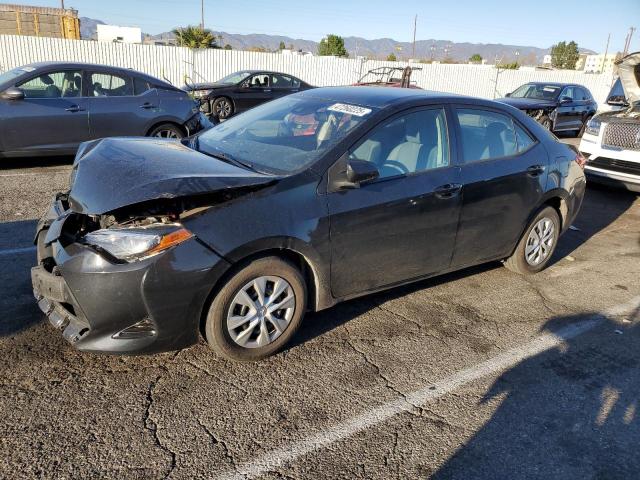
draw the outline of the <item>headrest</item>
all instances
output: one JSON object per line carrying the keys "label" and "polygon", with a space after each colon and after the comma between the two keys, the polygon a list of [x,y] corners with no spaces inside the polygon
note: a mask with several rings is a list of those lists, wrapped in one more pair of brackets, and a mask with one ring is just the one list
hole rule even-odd
{"label": "headrest", "polygon": [[46,85],[53,85],[54,83],[53,79],[48,75],[45,74],[40,77],[41,81]]}

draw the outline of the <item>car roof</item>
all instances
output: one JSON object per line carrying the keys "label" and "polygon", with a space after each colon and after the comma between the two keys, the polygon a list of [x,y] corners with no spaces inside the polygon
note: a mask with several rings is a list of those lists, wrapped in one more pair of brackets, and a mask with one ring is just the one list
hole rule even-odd
{"label": "car roof", "polygon": [[36,62],[20,67],[31,67],[37,69],[48,68],[52,67],[57,68],[67,68],[94,69],[116,71],[125,74],[133,74],[172,88],[176,88],[167,81],[130,68],[114,66],[110,65],[79,62],[45,61],[47,62]]}
{"label": "car roof", "polygon": [[551,82],[547,82],[535,81],[533,82],[528,82],[525,84],[532,85],[537,85],[556,86],[560,87],[571,86],[582,86],[577,84],[571,83]]}
{"label": "car roof", "polygon": [[377,108],[382,108],[387,106],[405,103],[409,104],[421,100],[427,100],[434,103],[440,102],[445,103],[455,102],[464,103],[470,103],[482,105],[495,105],[493,101],[453,94],[433,91],[404,88],[388,87],[348,86],[344,87],[323,87],[305,91],[297,94],[301,96],[321,98],[331,101],[362,105]]}

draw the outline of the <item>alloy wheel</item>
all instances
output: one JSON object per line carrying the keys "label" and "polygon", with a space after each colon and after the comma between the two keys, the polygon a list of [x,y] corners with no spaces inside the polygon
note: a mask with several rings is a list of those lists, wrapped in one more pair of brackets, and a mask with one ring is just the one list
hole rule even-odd
{"label": "alloy wheel", "polygon": [[555,238],[555,226],[553,221],[546,217],[541,218],[531,230],[527,239],[525,250],[525,258],[528,264],[532,266],[537,266],[547,259],[552,252]]}
{"label": "alloy wheel", "polygon": [[153,136],[159,138],[178,139],[180,138],[178,134],[173,130],[167,129],[162,129],[157,131],[156,131]]}
{"label": "alloy wheel", "polygon": [[215,108],[215,113],[221,118],[225,118],[229,116],[231,112],[232,108],[230,103],[226,100],[225,99],[221,99],[216,103]]}
{"label": "alloy wheel", "polygon": [[248,348],[256,348],[263,347],[275,341],[287,328],[295,312],[296,302],[295,294],[292,287],[285,279],[275,276],[260,276],[244,285],[236,294],[231,302],[227,315],[227,330],[232,340],[241,347]]}

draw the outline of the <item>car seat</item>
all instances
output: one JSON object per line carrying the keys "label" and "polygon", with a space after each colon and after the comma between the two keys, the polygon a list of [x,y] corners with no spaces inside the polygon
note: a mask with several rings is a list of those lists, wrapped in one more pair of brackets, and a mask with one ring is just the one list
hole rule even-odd
{"label": "car seat", "polygon": [[45,98],[59,98],[61,95],[61,91],[54,83],[53,79],[48,75],[44,75],[40,77],[40,78],[43,83],[48,86],[45,89]]}
{"label": "car seat", "polygon": [[380,170],[380,177],[411,173],[427,168],[430,157],[435,150],[435,146],[426,148],[422,142],[422,137],[427,137],[426,133],[422,132],[424,123],[424,119],[422,115],[410,115],[404,118],[405,130],[405,141],[394,147],[383,164]]}

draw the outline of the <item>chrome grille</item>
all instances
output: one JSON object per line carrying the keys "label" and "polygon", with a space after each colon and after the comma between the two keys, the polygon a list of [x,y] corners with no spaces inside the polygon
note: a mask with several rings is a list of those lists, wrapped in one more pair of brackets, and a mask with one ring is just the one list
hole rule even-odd
{"label": "chrome grille", "polygon": [[640,150],[640,123],[612,123],[606,125],[603,137],[603,145],[613,147],[634,150]]}

